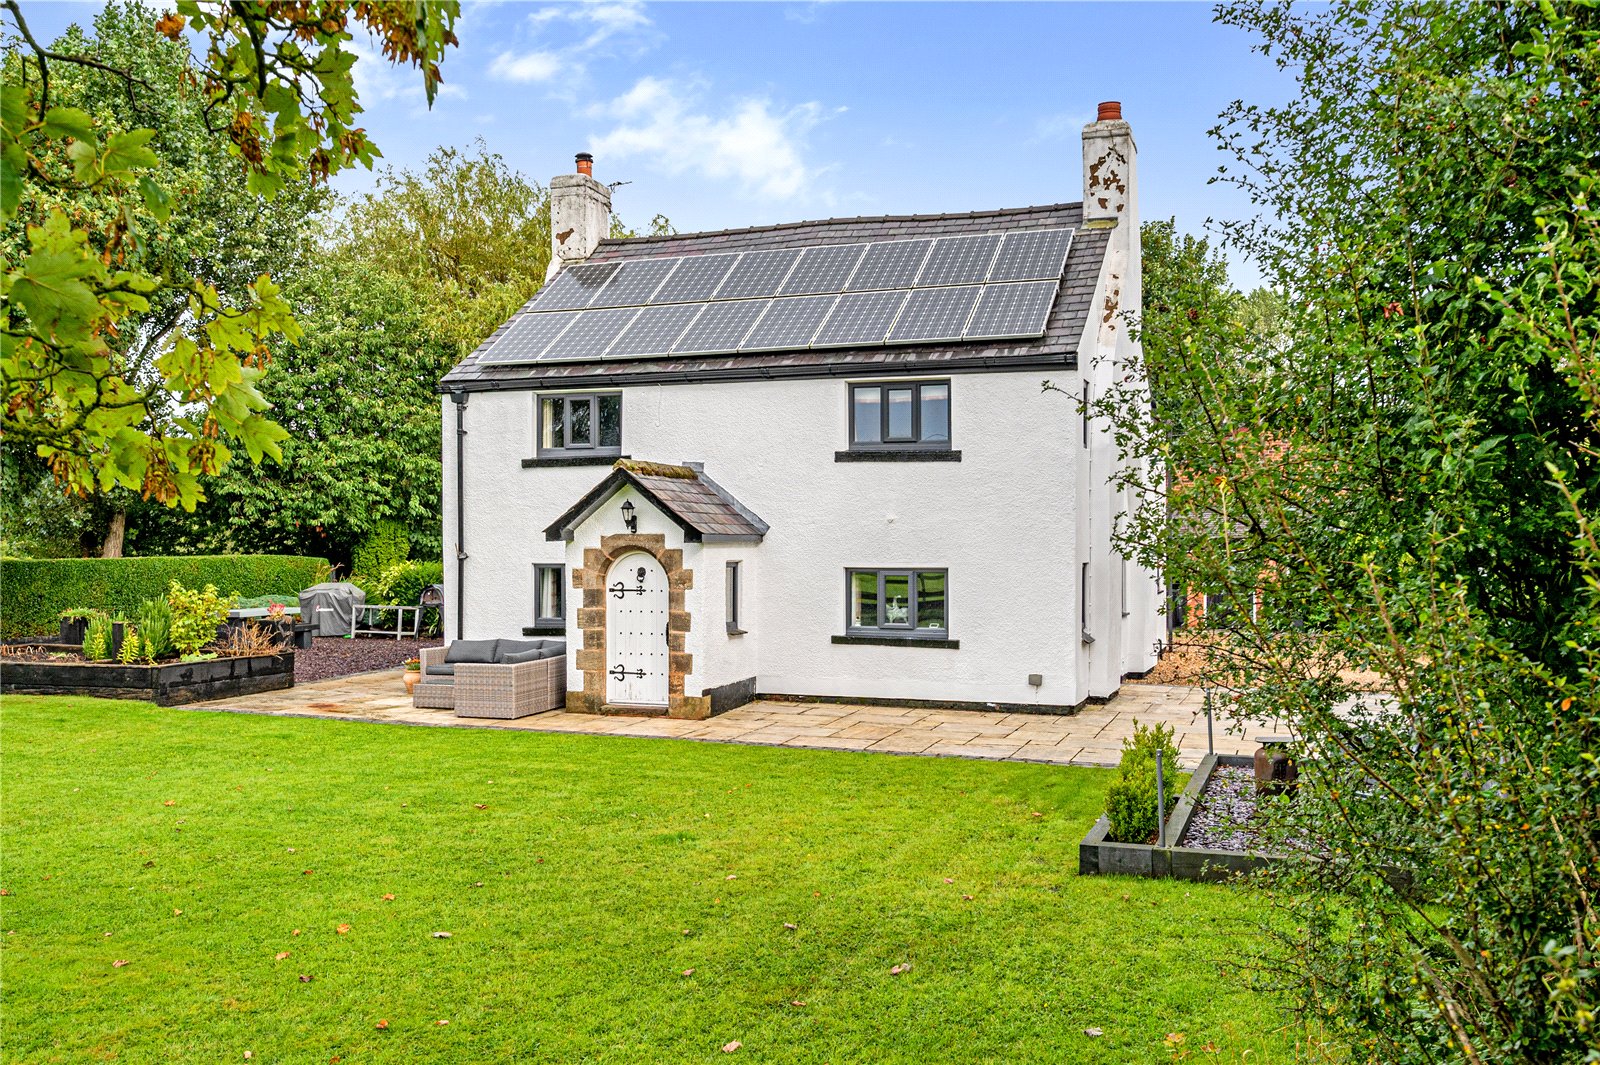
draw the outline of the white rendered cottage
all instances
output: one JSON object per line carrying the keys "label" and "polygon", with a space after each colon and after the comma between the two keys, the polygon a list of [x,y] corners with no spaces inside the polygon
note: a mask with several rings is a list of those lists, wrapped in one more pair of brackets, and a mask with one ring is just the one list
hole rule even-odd
{"label": "white rendered cottage", "polygon": [[1141,306],[1141,271],[1134,140],[1115,103],[1083,130],[1083,202],[946,215],[849,218],[663,237],[608,240],[610,190],[593,178],[590,157],[551,184],[554,257],[547,287],[442,380],[447,640],[562,634],[568,643],[568,709],[706,717],[761,694],[1059,711],[1114,694],[1125,677],[1150,669],[1165,631],[1157,576],[1116,554],[1110,532],[1126,502],[1108,483],[1118,457],[1110,433],[1064,395],[1041,392],[1042,379],[1098,394],[1137,350],[1121,311]]}

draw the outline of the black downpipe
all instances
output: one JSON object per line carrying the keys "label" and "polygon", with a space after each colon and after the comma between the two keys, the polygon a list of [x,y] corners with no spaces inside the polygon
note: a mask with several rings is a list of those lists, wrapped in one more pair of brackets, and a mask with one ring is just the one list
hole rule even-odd
{"label": "black downpipe", "polygon": [[457,579],[456,601],[457,624],[456,629],[457,639],[463,638],[466,563],[468,556],[464,548],[465,525],[464,520],[464,452],[467,432],[464,423],[464,417],[467,404],[467,392],[458,389],[450,393],[456,412],[456,438],[455,507],[457,516],[456,543]]}

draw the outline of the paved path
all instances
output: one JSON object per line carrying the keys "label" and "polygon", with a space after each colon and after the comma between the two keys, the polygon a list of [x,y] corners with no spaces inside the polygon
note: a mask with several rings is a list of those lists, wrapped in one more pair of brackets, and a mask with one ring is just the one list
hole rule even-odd
{"label": "paved path", "polygon": [[[1131,735],[1134,721],[1172,724],[1186,767],[1193,768],[1207,751],[1206,724],[1199,687],[1125,684],[1117,698],[1070,716],[905,708],[892,706],[760,700],[704,721],[584,715],[555,711],[511,721],[457,718],[451,710],[414,709],[396,670],[299,685],[289,690],[194,704],[189,708],[439,726],[483,727],[620,736],[678,738],[704,741],[1097,766],[1117,764],[1123,739]],[[1283,731],[1264,722],[1230,734],[1218,722],[1213,736],[1218,753],[1251,753],[1256,747],[1255,736]]]}

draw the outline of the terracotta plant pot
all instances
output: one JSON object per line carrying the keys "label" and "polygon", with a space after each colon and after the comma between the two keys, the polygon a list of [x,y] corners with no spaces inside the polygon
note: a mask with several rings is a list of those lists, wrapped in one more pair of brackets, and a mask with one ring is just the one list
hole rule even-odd
{"label": "terracotta plant pot", "polygon": [[420,681],[422,675],[419,670],[406,670],[403,675],[404,682],[406,689],[408,695],[412,694],[414,688]]}

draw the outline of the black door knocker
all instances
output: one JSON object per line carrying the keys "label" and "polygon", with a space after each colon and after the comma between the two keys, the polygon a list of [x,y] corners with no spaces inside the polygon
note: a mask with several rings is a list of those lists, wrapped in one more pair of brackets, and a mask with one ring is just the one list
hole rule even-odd
{"label": "black door knocker", "polygon": [[645,594],[646,590],[644,583],[646,572],[645,567],[639,567],[636,572],[637,587],[627,587],[620,581],[613,584],[609,589],[615,597],[620,600],[625,599],[627,594]]}

